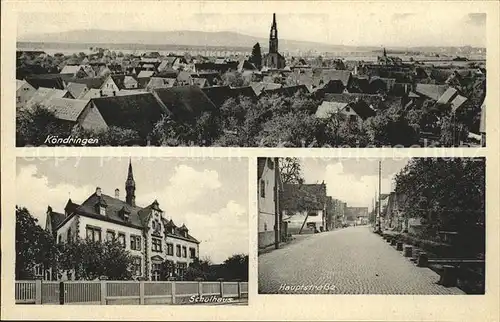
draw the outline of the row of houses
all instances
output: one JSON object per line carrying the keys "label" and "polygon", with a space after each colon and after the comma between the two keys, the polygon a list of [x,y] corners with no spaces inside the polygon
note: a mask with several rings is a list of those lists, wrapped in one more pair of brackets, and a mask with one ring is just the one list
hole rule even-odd
{"label": "row of houses", "polygon": [[258,194],[258,244],[260,249],[273,245],[278,245],[288,239],[290,235],[299,234],[311,234],[324,232],[351,225],[363,225],[368,223],[368,207],[348,207],[346,202],[327,195],[326,184],[323,182],[319,184],[300,184],[282,183],[279,166],[279,158],[258,158],[257,180]]}

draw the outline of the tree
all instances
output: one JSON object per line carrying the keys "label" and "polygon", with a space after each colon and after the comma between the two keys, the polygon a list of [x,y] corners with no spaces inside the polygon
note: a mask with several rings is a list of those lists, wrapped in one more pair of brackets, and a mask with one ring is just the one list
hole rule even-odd
{"label": "tree", "polygon": [[16,121],[16,146],[35,145],[43,145],[48,136],[61,137],[65,137],[69,135],[73,126],[73,124],[59,120],[52,111],[40,105],[35,105],[34,107],[17,110]]}
{"label": "tree", "polygon": [[304,180],[302,173],[302,167],[299,159],[297,158],[285,157],[287,158],[279,158],[279,167],[280,171],[281,179],[284,184],[303,184]]}
{"label": "tree", "polygon": [[241,73],[239,72],[230,72],[228,71],[222,75],[223,85],[227,86],[236,87],[240,87],[247,86],[250,84],[243,77]]}
{"label": "tree", "polygon": [[235,280],[248,281],[249,267],[249,256],[242,254],[237,254],[230,257],[225,260],[222,266],[222,274],[224,275],[220,276],[226,280]]}
{"label": "tree", "polygon": [[33,270],[36,264],[46,268],[52,267],[56,266],[58,255],[58,251],[53,236],[38,225],[38,220],[32,216],[26,208],[16,206],[16,219],[15,242],[16,257],[15,264],[15,278],[20,280],[25,279],[32,279],[34,274]]}
{"label": "tree", "polygon": [[297,147],[314,146],[318,144],[317,137],[323,137],[320,124],[314,115],[310,115],[303,112],[297,113],[289,112],[289,113],[275,117],[263,124],[262,129],[258,136],[258,140],[262,145],[276,147],[280,146],[289,147]]}
{"label": "tree", "polygon": [[485,158],[414,158],[395,177],[396,186],[395,191],[404,195],[406,200],[403,211],[408,218],[420,218],[425,229],[422,234],[426,239],[438,239],[437,231],[441,230],[448,231],[456,231],[462,237],[455,239],[454,244],[463,254],[467,253],[470,255],[484,253],[485,223]]}
{"label": "tree", "polygon": [[254,64],[257,68],[259,71],[262,67],[262,56],[260,44],[258,42],[253,46],[250,60],[250,62]]}
{"label": "tree", "polygon": [[441,119],[441,130],[440,141],[442,145],[447,146],[455,146],[459,145],[461,141],[466,141],[467,137],[469,131],[465,125],[457,121],[455,116],[450,114],[446,116]]}
{"label": "tree", "polygon": [[185,280],[191,281],[195,280],[199,278],[205,280],[214,280],[217,278],[214,271],[210,268],[211,264],[210,260],[202,260],[198,258],[194,258],[192,263],[189,266],[186,272],[185,276]]}
{"label": "tree", "polygon": [[78,239],[72,242],[61,245],[61,269],[68,271],[73,271],[77,280],[93,280],[101,276],[105,276],[111,280],[128,280],[132,279],[132,275],[133,256],[117,241],[94,242],[94,241]]}

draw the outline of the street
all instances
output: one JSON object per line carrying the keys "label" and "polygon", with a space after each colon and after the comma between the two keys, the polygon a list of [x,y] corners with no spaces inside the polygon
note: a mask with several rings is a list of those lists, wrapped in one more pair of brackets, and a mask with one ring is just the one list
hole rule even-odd
{"label": "street", "polygon": [[439,280],[439,275],[428,268],[419,268],[379,236],[373,233],[368,226],[357,226],[308,236],[300,241],[284,247],[259,256],[259,293],[302,294],[319,294],[323,293],[340,294],[465,294],[457,287],[447,288],[435,283]]}

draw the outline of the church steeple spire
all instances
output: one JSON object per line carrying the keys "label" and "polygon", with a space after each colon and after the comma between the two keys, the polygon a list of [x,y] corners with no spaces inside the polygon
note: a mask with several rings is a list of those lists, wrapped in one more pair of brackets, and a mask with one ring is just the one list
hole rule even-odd
{"label": "church steeple spire", "polygon": [[127,179],[125,184],[126,196],[126,203],[132,206],[135,206],[135,189],[136,187],[132,169],[131,160],[129,160],[128,174]]}
{"label": "church steeple spire", "polygon": [[277,14],[273,13],[273,20],[270,32],[269,47],[269,53],[278,53],[278,33],[276,19],[276,15]]}

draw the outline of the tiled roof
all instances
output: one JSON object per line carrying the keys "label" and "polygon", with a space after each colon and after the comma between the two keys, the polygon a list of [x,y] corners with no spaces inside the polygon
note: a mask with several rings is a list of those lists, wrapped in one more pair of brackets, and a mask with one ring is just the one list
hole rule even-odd
{"label": "tiled roof", "polygon": [[144,70],[140,71],[140,72],[137,77],[140,78],[145,78],[152,77],[154,75],[155,71],[151,71]]}
{"label": "tiled roof", "polygon": [[445,91],[437,101],[437,103],[442,104],[447,104],[451,102],[456,96],[458,93],[459,92],[455,89],[451,87]]}
{"label": "tiled roof", "polygon": [[278,89],[284,87],[280,84],[273,83],[259,82],[251,82],[250,86],[254,91],[257,96],[258,96],[265,90]]}
{"label": "tiled roof", "polygon": [[96,98],[90,100],[98,109],[108,126],[117,126],[126,129],[137,130],[141,138],[145,139],[152,129],[154,125],[161,117],[165,112],[160,104],[152,94],[148,93],[143,94],[120,96],[115,96]]}
{"label": "tiled roof", "polygon": [[38,89],[27,103],[27,106],[31,107],[37,104],[44,105],[52,98],[60,98],[64,97],[67,93],[69,91],[65,90],[55,89],[51,88],[47,88],[39,87]]}
{"label": "tiled roof", "polygon": [[51,225],[52,231],[55,231],[56,229],[66,218],[65,214],[52,211],[49,213],[49,217]]}
{"label": "tiled roof", "polygon": [[216,107],[220,108],[224,103],[224,102],[230,98],[238,99],[240,96],[248,98],[252,100],[256,100],[257,98],[252,88],[248,86],[246,87],[242,87],[232,88],[228,86],[216,86],[212,87],[206,87],[201,89],[215,105]]}
{"label": "tiled roof", "polygon": [[172,117],[178,121],[183,122],[192,123],[196,121],[198,117],[204,112],[212,112],[217,111],[216,107],[208,97],[204,93],[201,89],[195,86],[176,86],[178,87],[166,88],[162,88],[154,89],[153,92],[159,99],[165,108],[171,113]]}
{"label": "tiled roof", "polygon": [[77,83],[84,84],[90,89],[99,89],[101,88],[103,84],[105,79],[100,77],[95,77],[91,78],[77,78],[71,79],[71,82]]}
{"label": "tiled roof", "polygon": [[344,86],[344,87],[348,87],[350,81],[352,76],[351,72],[347,70],[323,70],[321,73],[321,78],[323,81],[325,83],[332,80],[337,80],[341,81]]}
{"label": "tiled roof", "polygon": [[333,114],[334,114],[338,113],[351,103],[332,102],[324,101],[323,101],[321,105],[318,108],[315,114],[317,118],[328,118]]}
{"label": "tiled roof", "polygon": [[123,74],[114,74],[109,76],[113,81],[120,91],[121,90],[125,88],[124,82],[125,78],[125,75]]}
{"label": "tiled roof", "polygon": [[281,204],[283,209],[290,211],[304,210],[304,206],[312,210],[319,210],[324,208],[326,201],[326,185],[322,184],[283,184],[283,190],[281,193]]}
{"label": "tiled roof", "polygon": [[61,89],[61,90],[65,88],[65,86],[63,78],[61,77],[42,78],[37,75],[36,77],[34,76],[26,77],[26,81],[36,89],[40,87],[50,88]]}
{"label": "tiled roof", "polygon": [[[174,229],[169,231],[168,228],[166,234],[166,235],[172,237],[181,239],[185,239],[195,243],[199,243],[199,241],[188,233],[188,229],[187,228],[184,224],[180,227],[176,226],[174,222],[172,220],[168,220],[162,217],[162,221],[163,221],[165,227],[173,228]],[[186,232],[187,234],[186,236],[182,233]]]}
{"label": "tiled roof", "polygon": [[451,105],[452,109],[454,112],[464,104],[467,100],[467,98],[463,96],[459,95],[458,95],[451,101]]}
{"label": "tiled roof", "polygon": [[146,87],[147,89],[162,88],[166,88],[173,87],[176,83],[176,78],[165,78],[155,77],[151,77]]}
{"label": "tiled roof", "polygon": [[81,68],[81,66],[79,65],[68,65],[64,66],[60,73],[63,74],[76,74]]}
{"label": "tiled roof", "polygon": [[62,98],[52,98],[47,101],[46,105],[50,110],[54,111],[55,115],[58,119],[69,121],[76,122],[78,118],[88,104],[88,100],[82,100]]}
{"label": "tiled roof", "polygon": [[82,100],[89,100],[93,98],[96,98],[101,97],[100,90],[98,89],[91,88],[81,97],[79,98]]}
{"label": "tiled roof", "polygon": [[67,84],[67,89],[71,94],[74,97],[78,99],[79,98],[84,95],[87,88],[88,87],[84,84],[83,84],[71,82]]}
{"label": "tiled roof", "polygon": [[448,85],[444,85],[424,84],[417,84],[416,87],[416,92],[427,97],[437,101],[445,92],[449,87]]}
{"label": "tiled roof", "polygon": [[262,91],[261,95],[266,95],[270,96],[275,94],[289,97],[293,97],[297,92],[309,93],[309,91],[305,85],[296,85],[294,86],[290,86],[274,89],[266,89]]}
{"label": "tiled roof", "polygon": [[[88,214],[92,215],[97,216],[97,218],[107,219],[117,223],[130,224],[139,228],[143,228],[143,223],[138,213],[141,210],[146,210],[140,207],[134,207],[128,204],[124,201],[101,193],[100,198],[95,192],[75,210],[78,213]],[[95,205],[100,201],[103,201],[107,205],[106,210],[106,214],[102,215],[96,211]],[[130,212],[129,217],[129,221],[127,221],[120,215],[120,211],[124,208]],[[143,211],[142,215],[145,216],[148,211]]]}
{"label": "tiled roof", "polygon": [[16,80],[16,90],[18,90],[26,83],[28,83],[24,80]]}

